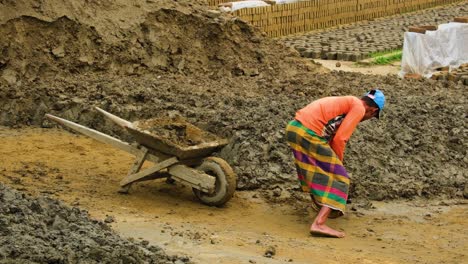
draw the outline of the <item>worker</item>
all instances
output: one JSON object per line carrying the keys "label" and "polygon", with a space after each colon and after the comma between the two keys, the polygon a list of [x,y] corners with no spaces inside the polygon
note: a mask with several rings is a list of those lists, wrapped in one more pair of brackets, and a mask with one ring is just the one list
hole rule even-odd
{"label": "worker", "polygon": [[288,124],[286,130],[286,137],[294,155],[298,178],[303,191],[310,193],[312,200],[312,207],[319,212],[310,227],[310,233],[314,235],[322,235],[340,238],[344,237],[345,233],[328,227],[325,223],[327,219],[339,217],[344,214],[349,192],[350,179],[343,165],[343,161],[345,146],[359,122],[367,120],[373,117],[379,118],[385,103],[385,97],[382,91],[375,89],[366,93],[363,97],[347,96],[326,97],[312,102],[305,107],[296,112],[295,119]]}

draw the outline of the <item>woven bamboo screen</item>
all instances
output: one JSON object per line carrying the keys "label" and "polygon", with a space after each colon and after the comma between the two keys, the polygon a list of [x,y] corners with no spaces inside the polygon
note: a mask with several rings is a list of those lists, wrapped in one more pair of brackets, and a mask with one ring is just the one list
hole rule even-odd
{"label": "woven bamboo screen", "polygon": [[[268,36],[275,37],[283,36],[317,29],[321,29],[354,22],[398,14],[462,1],[460,0],[311,0],[288,4],[273,5],[265,7],[245,8],[233,12],[233,15],[237,16],[257,27],[261,28]],[[226,0],[206,0],[211,4],[216,5],[223,2],[229,2]]]}

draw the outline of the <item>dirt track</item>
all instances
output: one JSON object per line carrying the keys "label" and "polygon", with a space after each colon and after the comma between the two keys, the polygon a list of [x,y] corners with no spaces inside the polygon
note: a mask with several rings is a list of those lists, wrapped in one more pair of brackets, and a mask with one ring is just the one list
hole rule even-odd
{"label": "dirt track", "polygon": [[[0,130],[0,181],[21,191],[55,197],[68,204],[89,210],[92,216],[103,219],[115,217],[114,226],[122,235],[145,239],[171,252],[187,253],[193,260],[203,263],[222,260],[226,263],[278,263],[289,261],[308,263],[312,258],[318,262],[387,263],[417,262],[428,263],[455,263],[466,258],[464,248],[467,205],[463,199],[468,197],[468,165],[467,90],[462,84],[428,80],[402,80],[394,75],[382,76],[328,71],[299,57],[296,52],[273,40],[265,39],[262,34],[241,21],[228,16],[210,12],[190,1],[135,1],[97,1],[90,5],[65,5],[59,1],[1,1],[0,12],[0,49],[2,53],[0,60],[0,125],[7,126]],[[192,123],[229,140],[229,145],[217,154],[227,160],[238,174],[238,193],[225,209],[211,208],[198,204],[188,188],[156,182],[138,184],[129,197],[116,194],[117,183],[130,167],[133,159],[126,154],[56,128],[43,118],[45,113],[51,113],[123,138],[130,139],[92,109],[95,105],[131,121],[163,115],[182,115]],[[375,86],[385,90],[388,100],[383,119],[361,124],[348,144],[344,162],[352,177],[353,210],[348,218],[331,221],[331,225],[347,230],[348,238],[338,241],[309,237],[307,229],[313,213],[306,213],[309,200],[299,192],[291,156],[283,137],[284,127],[296,110],[316,98],[332,95],[358,95]],[[271,260],[262,256],[270,245],[276,247],[276,253]],[[369,199],[373,201],[376,209],[371,209]],[[324,256],[332,251],[333,257]],[[402,202],[402,198],[414,200]]]}

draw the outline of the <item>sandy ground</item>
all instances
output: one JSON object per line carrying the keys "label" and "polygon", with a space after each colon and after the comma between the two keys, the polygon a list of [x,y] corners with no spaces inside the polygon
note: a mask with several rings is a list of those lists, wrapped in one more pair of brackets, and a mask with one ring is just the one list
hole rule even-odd
{"label": "sandy ground", "polygon": [[[353,72],[357,72],[365,74],[387,75],[390,74],[398,75],[400,71],[400,67],[401,63],[399,62],[394,62],[390,64],[386,65],[371,65],[359,64],[355,62],[349,61],[326,60],[314,59],[313,61],[317,64],[319,64],[328,69],[338,71]],[[368,61],[364,59],[363,63],[368,63]],[[336,66],[339,61],[339,67]]]}
{"label": "sandy ground", "polygon": [[[330,225],[348,232],[345,239],[333,239],[309,236],[308,228],[314,213],[307,208],[307,203],[299,201],[278,204],[266,203],[257,192],[237,192],[234,197],[224,208],[208,207],[199,203],[188,188],[177,183],[173,185],[160,181],[155,181],[136,184],[129,195],[117,194],[118,183],[130,167],[134,157],[125,153],[82,136],[74,135],[63,130],[24,128],[18,129],[0,128],[0,154],[2,158],[0,164],[0,180],[20,190],[35,194],[41,193],[63,200],[70,205],[89,210],[92,216],[102,220],[110,218],[112,227],[125,237],[131,237],[137,240],[147,240],[151,244],[163,246],[168,253],[185,253],[198,263],[377,263],[466,263],[468,259],[466,252],[468,205],[466,200],[426,200],[375,202],[367,206],[362,202],[354,201],[349,214],[343,218],[330,221]],[[276,252],[271,259],[263,255],[272,246]]]}

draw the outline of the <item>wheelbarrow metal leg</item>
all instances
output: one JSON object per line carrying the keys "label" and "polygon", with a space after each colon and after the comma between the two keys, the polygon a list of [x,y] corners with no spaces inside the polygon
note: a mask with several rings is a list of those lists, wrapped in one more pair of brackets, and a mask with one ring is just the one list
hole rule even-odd
{"label": "wheelbarrow metal leg", "polygon": [[119,183],[123,187],[127,186],[136,181],[140,181],[144,178],[156,173],[163,169],[167,168],[172,165],[180,161],[176,157],[172,157],[156,164],[152,167],[149,168],[142,171],[136,172],[130,174]]}
{"label": "wheelbarrow metal leg", "polygon": [[[133,165],[129,172],[128,171],[128,175],[124,180],[136,173],[140,170],[143,164],[146,159],[148,153],[148,149],[144,147],[141,147],[141,151],[137,154]],[[129,182],[125,184],[121,184],[121,189],[120,187],[119,193],[127,194],[128,193],[131,186],[131,182]]]}

